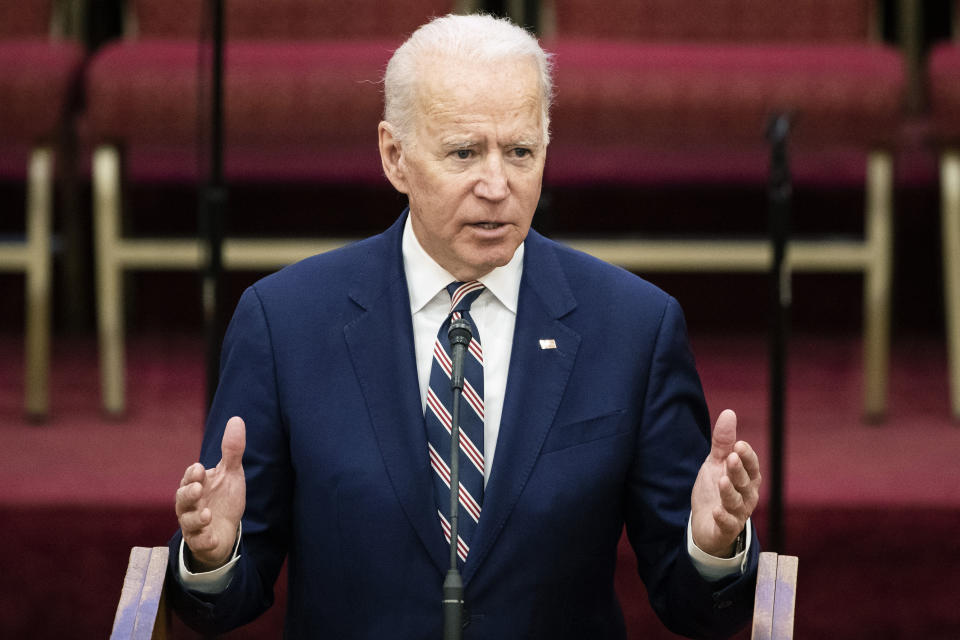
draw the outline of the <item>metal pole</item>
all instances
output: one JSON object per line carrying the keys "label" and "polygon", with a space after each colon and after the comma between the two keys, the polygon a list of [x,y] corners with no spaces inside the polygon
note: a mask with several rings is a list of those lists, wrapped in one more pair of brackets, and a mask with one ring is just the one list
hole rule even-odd
{"label": "metal pole", "polygon": [[223,168],[223,122],[224,14],[223,0],[208,0],[212,29],[212,46],[210,118],[210,147],[208,179],[200,194],[200,229],[206,248],[206,262],[202,285],[206,363],[207,409],[209,409],[218,384],[220,347],[224,330],[222,319],[223,299],[222,256],[223,230],[227,196]]}
{"label": "metal pole", "polygon": [[784,509],[784,472],[786,347],[791,300],[790,269],[786,254],[790,228],[792,188],[787,151],[787,141],[790,129],[790,117],[784,114],[773,116],[768,126],[767,137],[771,146],[770,169],[768,192],[769,204],[769,227],[772,247],[770,312],[770,448],[771,470],[769,513],[769,549],[782,553],[785,542]]}

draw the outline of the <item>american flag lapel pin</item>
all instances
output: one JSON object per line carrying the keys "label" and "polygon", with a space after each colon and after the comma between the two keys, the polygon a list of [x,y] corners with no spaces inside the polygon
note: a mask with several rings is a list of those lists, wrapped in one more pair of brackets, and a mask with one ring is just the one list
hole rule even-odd
{"label": "american flag lapel pin", "polygon": [[542,350],[551,349],[557,349],[556,341],[553,339],[540,339],[539,342],[540,347]]}

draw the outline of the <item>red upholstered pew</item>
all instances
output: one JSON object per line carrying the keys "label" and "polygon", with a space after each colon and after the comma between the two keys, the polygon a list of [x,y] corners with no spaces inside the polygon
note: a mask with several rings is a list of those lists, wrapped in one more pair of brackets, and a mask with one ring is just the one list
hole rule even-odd
{"label": "red upholstered pew", "polygon": [[[863,185],[867,192],[863,235],[852,238],[799,238],[791,243],[788,260],[793,270],[864,274],[865,415],[882,418],[886,404],[892,238],[893,150],[903,112],[906,79],[902,54],[880,41],[879,4],[871,0],[797,0],[787,3],[752,0],[612,0],[599,5],[589,0],[544,0],[540,21],[547,48],[556,55],[556,101],[545,182],[548,188],[573,185],[754,184],[761,188],[766,178],[768,153],[763,134],[772,113],[793,113],[795,122],[791,138],[791,166],[797,186]],[[572,237],[570,243],[635,270],[752,271],[767,270],[772,255],[765,240],[702,241]]]}
{"label": "red upholstered pew", "polygon": [[935,145],[940,155],[942,241],[945,303],[949,360],[951,409],[955,419],[960,420],[960,2],[953,2],[953,41],[938,44],[930,51],[927,81],[929,108]]}
{"label": "red upholstered pew", "polygon": [[[304,180],[362,185],[383,181],[374,130],[382,112],[380,78],[393,49],[429,16],[445,14],[466,3],[449,0],[360,0],[349,4],[303,0],[232,0],[226,4],[227,44],[225,54],[225,169],[227,182]],[[123,235],[124,219],[137,213],[122,210],[121,182],[188,182],[200,178],[198,153],[200,128],[198,69],[203,3],[192,0],[129,0],[124,39],[103,47],[93,58],[86,79],[86,137],[94,147],[93,175],[99,335],[104,409],[121,414],[125,405],[121,275],[132,269],[160,270],[197,269],[202,262],[199,239],[133,238]],[[224,266],[228,269],[268,270],[344,243],[337,239],[277,239],[241,240],[229,237],[224,244]],[[195,217],[195,211],[176,211],[170,215]]]}
{"label": "red upholstered pew", "polygon": [[69,116],[83,58],[82,46],[66,37],[71,30],[70,18],[77,7],[76,2],[44,0],[19,0],[0,3],[0,180],[26,181],[26,234],[15,238],[0,237],[0,271],[23,272],[26,276],[26,362],[25,411],[34,418],[44,417],[48,409],[48,378],[51,300],[51,264],[55,158]]}

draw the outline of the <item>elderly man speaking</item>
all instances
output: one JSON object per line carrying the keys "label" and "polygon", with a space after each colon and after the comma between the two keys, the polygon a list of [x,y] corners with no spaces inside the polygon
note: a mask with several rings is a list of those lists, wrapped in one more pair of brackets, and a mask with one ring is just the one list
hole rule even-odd
{"label": "elderly man speaking", "polygon": [[712,434],[681,311],[673,298],[625,271],[553,242],[530,229],[540,190],[549,137],[550,73],[548,58],[529,33],[500,18],[450,15],[423,25],[395,52],[385,72],[385,120],[379,124],[379,145],[385,176],[409,201],[408,208],[385,233],[285,268],[248,288],[239,303],[224,342],[221,381],[207,423],[200,462],[187,467],[175,500],[181,530],[171,541],[173,601],[182,618],[201,631],[220,632],[249,622],[272,604],[274,581],[288,557],[288,638],[441,638],[442,586],[450,561],[450,357],[447,333],[451,321],[469,321],[473,335],[463,365],[456,558],[465,588],[463,620],[465,638],[623,639],[626,631],[613,583],[618,541],[624,524],[654,608],[669,629],[691,636],[728,636],[749,619],[759,546],[749,518],[759,499],[759,461],[751,446],[737,439],[734,412],[721,412]]}

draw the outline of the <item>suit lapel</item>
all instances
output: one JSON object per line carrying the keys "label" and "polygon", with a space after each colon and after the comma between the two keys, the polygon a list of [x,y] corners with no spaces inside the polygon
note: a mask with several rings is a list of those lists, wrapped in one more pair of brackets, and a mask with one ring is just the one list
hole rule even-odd
{"label": "suit lapel", "polygon": [[432,480],[430,474],[415,360],[408,290],[402,267],[401,240],[405,215],[372,244],[369,259],[357,268],[356,280],[351,288],[351,298],[365,310],[344,328],[344,334],[357,376],[361,386],[382,458],[394,490],[407,517],[440,571],[445,570],[448,562],[445,547],[434,504]]}
{"label": "suit lapel", "polygon": [[[482,512],[464,571],[464,580],[469,581],[485,558],[508,520],[538,459],[540,450],[560,405],[580,343],[580,335],[559,320],[575,307],[576,303],[550,243],[531,230],[526,241],[524,263],[506,394],[493,466],[485,492]],[[554,340],[557,348],[541,348],[540,340]]]}

